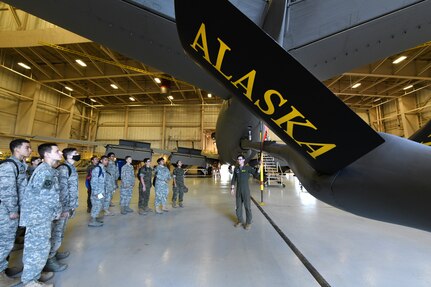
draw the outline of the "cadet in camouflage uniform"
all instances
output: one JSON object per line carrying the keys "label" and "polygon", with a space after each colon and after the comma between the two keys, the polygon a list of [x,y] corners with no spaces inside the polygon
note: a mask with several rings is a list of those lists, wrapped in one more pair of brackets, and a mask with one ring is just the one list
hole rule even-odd
{"label": "cadet in camouflage uniform", "polygon": [[138,172],[139,184],[139,199],[138,203],[139,213],[144,215],[152,211],[152,209],[148,207],[149,200],[150,196],[151,182],[153,170],[151,167],[151,161],[148,157],[143,160],[144,166],[140,168]]}
{"label": "cadet in camouflage uniform", "polygon": [[183,202],[184,192],[186,192],[187,188],[184,183],[184,171],[182,168],[182,163],[180,160],[177,162],[177,166],[173,171],[173,188],[172,203],[172,207],[175,208],[177,207],[176,202],[178,196],[178,203],[179,207],[183,207]]}
{"label": "cadet in camouflage uniform", "polygon": [[[165,166],[165,162],[164,158],[159,158],[157,161],[158,165],[155,169],[155,178],[156,176],[155,183],[155,207],[156,213],[161,214],[161,213],[169,211],[166,206],[167,197],[169,192],[168,181],[172,178],[169,169]],[[160,205],[162,205],[162,209],[160,209]]]}
{"label": "cadet in camouflage uniform", "polygon": [[67,264],[63,264],[57,261],[68,257],[70,253],[68,251],[64,252],[58,252],[63,240],[66,227],[69,217],[74,214],[75,210],[78,206],[78,174],[74,164],[75,162],[80,160],[80,156],[75,148],[66,148],[62,150],[65,162],[57,167],[59,184],[60,186],[60,202],[62,206],[62,212],[60,217],[58,220],[54,220],[52,225],[51,242],[51,248],[48,259],[43,271],[61,272],[67,268]]}
{"label": "cadet in camouflage uniform", "polygon": [[117,181],[120,175],[119,173],[119,169],[116,161],[115,160],[115,155],[113,152],[109,152],[107,156],[109,160],[108,166],[107,167],[107,171],[109,172],[113,179],[114,189],[112,192],[111,197],[111,201],[110,206],[113,207],[114,205],[112,202],[113,192],[114,194],[117,188],[118,190],[118,185]]}
{"label": "cadet in camouflage uniform", "polygon": [[19,278],[9,278],[5,273],[8,263],[7,259],[13,247],[19,222],[19,202],[27,184],[27,176],[26,172],[27,166],[23,161],[24,157],[30,156],[32,150],[29,141],[24,139],[16,139],[9,143],[12,156],[8,158],[14,162],[5,162],[0,165],[0,286],[13,286],[21,282]]}
{"label": "cadet in camouflage uniform", "polygon": [[59,219],[62,209],[59,198],[60,194],[60,189],[57,170],[53,168],[54,164],[61,159],[62,153],[54,143],[46,143],[38,146],[38,153],[44,161],[37,167],[29,181],[24,193],[21,205],[21,210],[20,225],[26,227],[23,256],[23,263],[24,267],[21,279],[25,287],[32,286],[53,286],[37,282],[43,268],[46,264],[51,246],[50,242],[52,226],[52,220]]}
{"label": "cadet in camouflage uniform", "polygon": [[27,169],[28,178],[30,178],[32,174],[36,168],[41,162],[42,161],[40,157],[31,157],[30,162],[30,164]]}
{"label": "cadet in camouflage uniform", "polygon": [[109,208],[111,204],[112,200],[113,193],[115,192],[115,185],[116,181],[114,177],[115,176],[112,176],[108,170],[106,170],[105,183],[105,197],[103,203],[103,209],[104,215],[111,216],[115,215],[115,213],[110,211]]}
{"label": "cadet in camouflage uniform", "polygon": [[125,158],[126,164],[122,166],[121,173],[120,199],[121,214],[126,214],[134,211],[129,207],[132,195],[134,184],[135,186],[135,180],[134,167],[131,165],[132,161],[132,156],[126,156]]}
{"label": "cadet in camouflage uniform", "polygon": [[98,227],[103,226],[103,222],[99,222],[97,218],[102,209],[104,200],[104,196],[106,191],[106,185],[105,181],[106,173],[106,168],[108,164],[108,160],[107,156],[101,156],[98,167],[93,168],[91,172],[92,175],[90,183],[91,185],[91,199],[92,207],[90,215],[91,215],[90,221],[88,225],[90,227]]}
{"label": "cadet in camouflage uniform", "polygon": [[[251,208],[251,204],[249,184],[249,178],[251,173],[254,177],[257,173],[254,168],[244,165],[245,159],[244,155],[238,155],[237,159],[239,164],[239,165],[234,168],[231,183],[231,194],[236,196],[236,215],[238,220],[234,227],[239,227],[243,225],[243,221],[242,206],[244,205],[246,216],[245,230],[249,230],[251,227],[252,217]],[[237,190],[235,195],[235,182],[237,182]]]}

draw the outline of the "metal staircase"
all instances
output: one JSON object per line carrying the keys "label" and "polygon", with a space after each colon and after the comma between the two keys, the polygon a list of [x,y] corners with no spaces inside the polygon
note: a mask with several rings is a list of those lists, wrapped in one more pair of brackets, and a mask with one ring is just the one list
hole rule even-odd
{"label": "metal staircase", "polygon": [[284,188],[283,178],[284,174],[279,164],[275,159],[275,158],[268,154],[264,153],[263,154],[264,175],[266,176],[266,184],[269,185],[279,184],[283,186]]}

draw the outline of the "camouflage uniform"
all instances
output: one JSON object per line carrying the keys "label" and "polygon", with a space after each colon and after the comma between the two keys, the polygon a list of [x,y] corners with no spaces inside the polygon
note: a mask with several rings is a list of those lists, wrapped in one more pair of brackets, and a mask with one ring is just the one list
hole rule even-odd
{"label": "camouflage uniform", "polygon": [[171,176],[170,172],[168,168],[164,166],[158,165],[155,169],[156,182],[155,183],[155,194],[156,192],[155,201],[155,206],[156,208],[160,206],[160,205],[165,206],[166,204],[168,193],[169,191],[168,182],[171,178]]}
{"label": "camouflage uniform", "polygon": [[135,183],[135,178],[133,165],[126,164],[122,166],[121,175],[120,199],[120,206],[123,207],[129,207],[132,195],[133,188]]}
{"label": "camouflage uniform", "polygon": [[103,210],[104,210],[108,211],[109,209],[112,198],[114,192],[116,187],[115,186],[116,181],[113,175],[112,176],[108,170],[106,170],[105,185],[105,197],[103,203]]}
{"label": "camouflage uniform", "polygon": [[[64,163],[69,166],[71,170],[71,174],[69,177],[69,170],[67,166],[59,166],[57,170],[58,172],[58,177],[60,188],[60,202],[62,206],[62,213],[74,211],[78,206],[78,174],[75,166],[67,162]],[[54,220],[52,225],[51,244],[51,249],[49,254],[49,258],[54,257],[61,245],[63,239],[66,226],[68,218],[61,218],[57,220]]]}
{"label": "camouflage uniform", "polygon": [[172,199],[173,205],[176,201],[178,195],[178,201],[181,207],[183,200],[184,192],[186,189],[186,187],[184,183],[184,170],[180,167],[176,167],[173,172],[173,178],[175,179],[176,187],[174,184],[173,189],[173,194]]}
{"label": "camouflage uniform", "polygon": [[40,274],[47,261],[49,252],[51,247],[50,241],[51,235],[51,225],[53,220],[59,217],[62,209],[59,198],[60,194],[60,188],[58,180],[58,172],[46,163],[41,163],[34,172],[25,190],[21,205],[21,210],[20,225],[26,227],[23,256],[23,262],[24,268],[21,279],[24,285],[31,281],[36,281],[40,276]]}
{"label": "camouflage uniform", "polygon": [[[106,174],[105,167],[100,163],[98,167],[93,168],[91,172],[92,174],[90,183],[91,185],[91,204],[92,202],[91,216],[92,218],[96,218],[99,214],[102,209],[102,205],[104,201],[104,198],[99,198],[98,195],[100,194],[104,196],[106,191],[106,185],[105,180]],[[101,175],[100,173],[100,167],[102,171]]]}
{"label": "camouflage uniform", "polygon": [[117,181],[120,175],[119,173],[119,169],[117,163],[114,161],[109,160],[108,162],[108,166],[106,168],[107,171],[111,174],[114,186],[115,187],[113,192],[115,192],[115,188],[116,190],[118,187]]}
{"label": "camouflage uniform", "polygon": [[151,182],[153,169],[151,167],[143,166],[139,171],[138,177],[140,178],[142,175],[146,189],[144,193],[143,189],[143,185],[139,179],[139,197],[138,208],[146,211],[148,210],[148,206],[150,195],[150,191],[152,184]]}
{"label": "camouflage uniform", "polygon": [[[19,203],[21,200],[25,188],[27,184],[27,175],[26,173],[27,165],[17,159],[13,155],[9,158],[13,160],[18,166],[19,172],[17,170],[15,165],[10,162],[6,162],[0,165],[0,245],[0,272],[4,271],[8,266],[7,257],[13,248],[19,221],[19,219],[10,219],[10,215],[14,213],[19,213]],[[18,172],[18,179],[16,178],[17,172]]]}

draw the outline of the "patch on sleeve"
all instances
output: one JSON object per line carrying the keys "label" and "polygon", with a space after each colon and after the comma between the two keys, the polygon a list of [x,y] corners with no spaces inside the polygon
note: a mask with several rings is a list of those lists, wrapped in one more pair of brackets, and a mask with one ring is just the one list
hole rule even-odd
{"label": "patch on sleeve", "polygon": [[43,183],[42,188],[46,189],[50,189],[53,185],[53,181],[50,179],[46,179]]}

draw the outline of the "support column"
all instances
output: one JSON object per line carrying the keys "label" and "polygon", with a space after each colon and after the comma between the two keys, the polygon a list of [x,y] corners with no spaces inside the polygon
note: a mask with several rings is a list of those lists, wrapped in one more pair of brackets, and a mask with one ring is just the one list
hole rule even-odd
{"label": "support column", "polygon": [[416,107],[416,96],[414,95],[405,96],[398,99],[399,106],[400,110],[401,118],[403,126],[404,137],[407,138],[409,137],[415,132],[419,129],[419,121],[418,117],[416,113],[409,113],[409,111],[414,110]]}
{"label": "support column", "polygon": [[206,139],[206,137],[204,133],[204,105],[201,105],[201,118],[200,127],[201,143],[201,148],[200,148],[203,152],[204,148],[204,142]]}
{"label": "support column", "polygon": [[165,137],[166,121],[166,108],[164,105],[163,110],[162,121],[161,142],[161,149],[165,149]]}
{"label": "support column", "polygon": [[128,130],[129,114],[129,109],[127,106],[125,109],[125,117],[124,126],[123,135],[123,139],[128,139]]}
{"label": "support column", "polygon": [[[65,110],[68,110],[66,111],[61,111],[58,115],[56,135],[57,138],[66,139],[70,139],[71,130],[73,118],[73,114],[75,102],[75,98],[63,97],[61,97],[60,102],[60,107]],[[66,143],[60,143],[59,145],[59,149],[67,148],[68,144]]]}
{"label": "support column", "polygon": [[28,100],[20,100],[18,106],[18,111],[16,120],[15,131],[15,135],[32,135],[33,128],[33,124],[35,119],[35,115],[37,108],[40,92],[41,85],[32,81],[28,81],[24,80],[22,85],[21,94],[26,97],[32,98]]}

